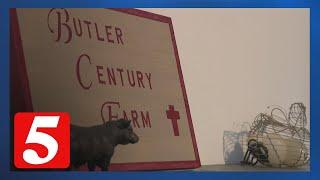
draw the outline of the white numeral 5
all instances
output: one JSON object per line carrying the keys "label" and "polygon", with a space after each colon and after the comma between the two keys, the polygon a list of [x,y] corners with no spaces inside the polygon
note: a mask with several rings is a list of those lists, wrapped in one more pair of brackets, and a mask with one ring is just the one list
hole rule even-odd
{"label": "white numeral 5", "polygon": [[23,158],[27,163],[37,165],[46,163],[53,159],[57,153],[58,148],[58,144],[56,140],[51,136],[45,133],[37,131],[37,128],[56,128],[58,124],[60,116],[35,116],[34,120],[31,127],[25,143],[27,144],[29,143],[33,143],[40,144],[44,146],[48,149],[48,153],[46,157],[42,158],[38,155],[36,151],[32,149],[26,149],[23,153]]}

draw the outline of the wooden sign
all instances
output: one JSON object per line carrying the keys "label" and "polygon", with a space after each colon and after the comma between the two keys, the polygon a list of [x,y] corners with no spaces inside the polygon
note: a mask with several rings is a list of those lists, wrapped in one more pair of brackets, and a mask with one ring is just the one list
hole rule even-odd
{"label": "wooden sign", "polygon": [[200,162],[189,108],[174,35],[171,18],[134,9],[66,9],[62,8],[50,9],[11,9],[11,22],[11,113],[22,111],[69,112],[71,116],[71,123],[83,126],[90,126],[121,118],[131,119],[134,130],[140,137],[139,143],[123,146],[118,146],[112,160],[111,170],[140,170],[163,169],[195,168],[200,166]]}

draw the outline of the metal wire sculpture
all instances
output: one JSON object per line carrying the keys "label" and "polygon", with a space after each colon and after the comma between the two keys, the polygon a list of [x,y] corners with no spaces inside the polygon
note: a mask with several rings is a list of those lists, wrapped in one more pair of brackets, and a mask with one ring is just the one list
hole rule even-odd
{"label": "metal wire sculpture", "polygon": [[250,139],[248,142],[248,148],[245,154],[244,159],[242,162],[242,164],[246,164],[254,166],[255,165],[259,162],[259,163],[264,164],[269,163],[268,157],[269,157],[268,153],[268,149],[260,142],[254,139]]}
{"label": "metal wire sculpture", "polygon": [[310,133],[307,127],[306,107],[302,103],[293,103],[290,107],[288,115],[283,108],[277,107],[269,108],[270,112],[266,113],[260,113],[255,119],[250,128],[247,138],[247,149],[243,159],[242,164],[256,165],[258,162],[263,165],[271,167],[296,167],[304,165],[308,163],[310,158],[310,154],[309,150],[310,144]]}

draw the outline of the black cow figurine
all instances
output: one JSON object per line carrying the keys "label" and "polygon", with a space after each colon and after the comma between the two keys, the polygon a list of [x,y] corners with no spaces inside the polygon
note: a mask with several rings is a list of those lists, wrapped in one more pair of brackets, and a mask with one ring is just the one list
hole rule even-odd
{"label": "black cow figurine", "polygon": [[74,125],[71,125],[71,150],[70,155],[71,157],[70,168],[74,168],[78,169],[82,165],[86,163],[90,171],[94,171],[96,166],[100,167],[102,171],[108,171],[109,164],[114,152],[115,147],[119,144],[125,145],[130,143],[133,144],[138,142],[139,138],[133,131],[130,120],[121,119],[113,121],[110,121],[104,124],[90,127],[82,127]]}

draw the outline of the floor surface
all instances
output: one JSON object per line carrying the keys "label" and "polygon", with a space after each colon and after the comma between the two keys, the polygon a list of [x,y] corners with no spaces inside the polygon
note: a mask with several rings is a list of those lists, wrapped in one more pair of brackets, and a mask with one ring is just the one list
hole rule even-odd
{"label": "floor surface", "polygon": [[259,172],[259,171],[263,172],[267,171],[278,172],[296,172],[294,171],[303,172],[309,172],[310,170],[309,164],[301,167],[295,168],[273,168],[261,166],[256,166],[238,165],[204,165],[199,168],[191,170],[194,171],[218,171],[216,172],[223,171],[221,172],[227,171],[231,171],[229,172],[235,171],[239,171],[243,172],[250,171]]}

